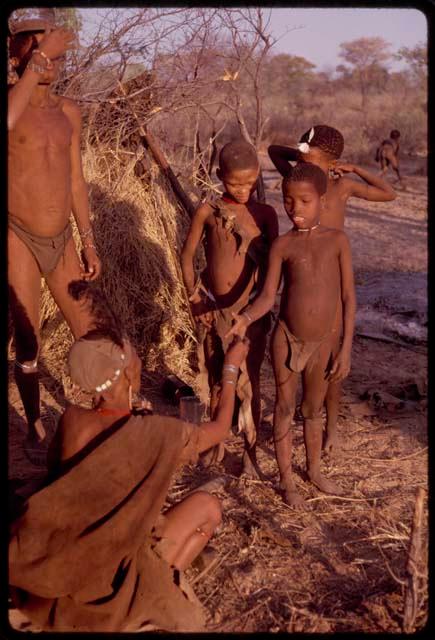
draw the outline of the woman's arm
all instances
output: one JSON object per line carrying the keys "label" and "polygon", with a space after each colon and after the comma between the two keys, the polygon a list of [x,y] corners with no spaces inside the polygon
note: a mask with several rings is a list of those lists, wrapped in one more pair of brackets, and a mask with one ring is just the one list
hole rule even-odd
{"label": "woman's arm", "polygon": [[199,437],[199,452],[207,450],[225,439],[228,435],[231,426],[235,400],[235,393],[239,369],[240,366],[245,359],[249,349],[249,340],[236,340],[228,350],[225,356],[223,368],[222,382],[222,386],[215,420],[207,423],[202,423],[199,427],[200,432]]}

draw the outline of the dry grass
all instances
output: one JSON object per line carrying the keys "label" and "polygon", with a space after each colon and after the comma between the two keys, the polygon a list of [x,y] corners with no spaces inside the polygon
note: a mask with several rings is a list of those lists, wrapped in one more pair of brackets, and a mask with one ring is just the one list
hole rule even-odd
{"label": "dry grass", "polygon": [[[186,294],[181,280],[178,256],[189,224],[189,217],[177,204],[165,179],[154,164],[147,182],[135,177],[133,168],[137,158],[133,155],[124,155],[121,160],[108,149],[99,148],[98,153],[89,147],[84,154],[84,169],[89,188],[93,224],[98,252],[103,266],[101,285],[115,313],[120,319],[128,335],[138,349],[149,377],[158,370],[160,377],[170,370],[193,383],[192,359],[195,343],[194,333],[186,303]],[[72,338],[70,331],[62,319],[48,290],[44,285],[42,297],[43,356],[50,369],[58,375]],[[76,245],[80,247],[77,230],[73,228]]]}

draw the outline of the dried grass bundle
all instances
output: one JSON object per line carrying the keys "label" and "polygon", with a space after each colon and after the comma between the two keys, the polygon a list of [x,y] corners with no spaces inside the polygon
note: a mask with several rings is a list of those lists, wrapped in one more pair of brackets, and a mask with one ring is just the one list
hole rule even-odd
{"label": "dried grass bundle", "polygon": [[[134,176],[135,155],[122,155],[122,159],[109,149],[88,147],[83,156],[84,169],[89,188],[93,225],[98,253],[102,261],[101,287],[143,360],[149,381],[173,371],[193,384],[192,357],[194,353],[195,336],[186,302],[186,295],[181,276],[178,257],[189,223],[188,215],[178,206],[168,183],[155,164],[151,166],[150,177],[146,183]],[[41,325],[43,329],[43,354],[48,367],[63,376],[66,353],[72,341],[72,337],[45,284],[42,295]],[[75,244],[80,247],[78,232],[74,227]]]}

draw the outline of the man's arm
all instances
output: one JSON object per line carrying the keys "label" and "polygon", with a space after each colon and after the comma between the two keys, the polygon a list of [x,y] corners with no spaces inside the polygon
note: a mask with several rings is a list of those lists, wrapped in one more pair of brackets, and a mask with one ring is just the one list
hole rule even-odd
{"label": "man's arm", "polygon": [[233,326],[226,335],[226,337],[235,336],[244,337],[248,326],[267,313],[273,307],[275,300],[280,280],[283,257],[282,249],[283,239],[279,237],[274,241],[270,251],[268,270],[262,292],[252,305],[247,308],[241,315],[234,315],[235,321]]}
{"label": "man's arm", "polygon": [[293,167],[288,163],[300,161],[300,152],[297,150],[289,147],[276,145],[272,145],[268,147],[268,152],[269,156],[279,173],[284,177],[290,175]]}
{"label": "man's arm", "polygon": [[341,349],[334,362],[331,370],[330,377],[330,381],[337,381],[346,377],[350,370],[352,344],[355,324],[356,306],[356,298],[350,245],[347,237],[344,232],[340,234],[339,243],[339,259],[341,279],[341,292],[343,315],[343,338]]}
{"label": "man's arm", "polygon": [[183,280],[189,296],[193,296],[196,280],[194,266],[194,261],[195,255],[203,234],[205,223],[211,211],[210,205],[204,203],[198,207],[193,216],[190,228],[183,247],[180,258]]}
{"label": "man's arm", "polygon": [[[32,94],[41,77],[41,74],[29,68],[26,68],[20,79],[8,92],[8,103],[7,126],[8,130],[13,130],[17,122],[28,105]],[[67,51],[71,46],[74,35],[70,30],[60,28],[46,33],[46,34],[39,44],[38,49],[51,59],[61,55]],[[46,67],[46,60],[39,54],[35,54],[31,59],[32,62],[42,67]]]}
{"label": "man's arm", "polygon": [[78,105],[73,101],[69,99],[63,99],[62,109],[69,120],[73,129],[70,148],[72,209],[83,244],[83,252],[87,263],[86,270],[83,274],[84,279],[92,280],[98,277],[101,271],[101,263],[97,255],[89,214],[89,205],[88,188],[83,173],[81,154],[81,114]]}
{"label": "man's arm", "polygon": [[334,171],[340,175],[344,173],[354,173],[364,180],[367,184],[362,184],[353,180],[346,180],[346,187],[347,197],[357,197],[371,201],[376,201],[380,202],[393,200],[398,196],[390,184],[385,180],[362,168],[357,165],[337,161],[334,165]]}

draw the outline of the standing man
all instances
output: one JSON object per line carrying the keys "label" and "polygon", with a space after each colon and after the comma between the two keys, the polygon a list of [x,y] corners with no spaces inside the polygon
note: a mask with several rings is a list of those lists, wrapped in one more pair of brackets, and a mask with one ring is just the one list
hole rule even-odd
{"label": "standing man", "polygon": [[[54,10],[50,8],[28,8],[15,11],[9,16],[8,107],[8,267],[9,301],[15,332],[15,378],[23,404],[29,429],[26,450],[30,458],[47,436],[41,421],[38,373],[38,357],[40,345],[39,325],[41,276],[45,279],[52,295],[76,339],[88,331],[92,323],[91,311],[85,303],[76,301],[68,295],[68,283],[79,278],[94,279],[100,275],[101,264],[97,254],[89,217],[89,199],[82,169],[80,144],[81,118],[79,107],[74,101],[54,94],[50,86],[56,79],[67,50],[72,47],[73,34],[66,29],[56,28]],[[82,243],[85,269],[81,265],[72,236],[70,220],[71,210],[77,223]]]}

